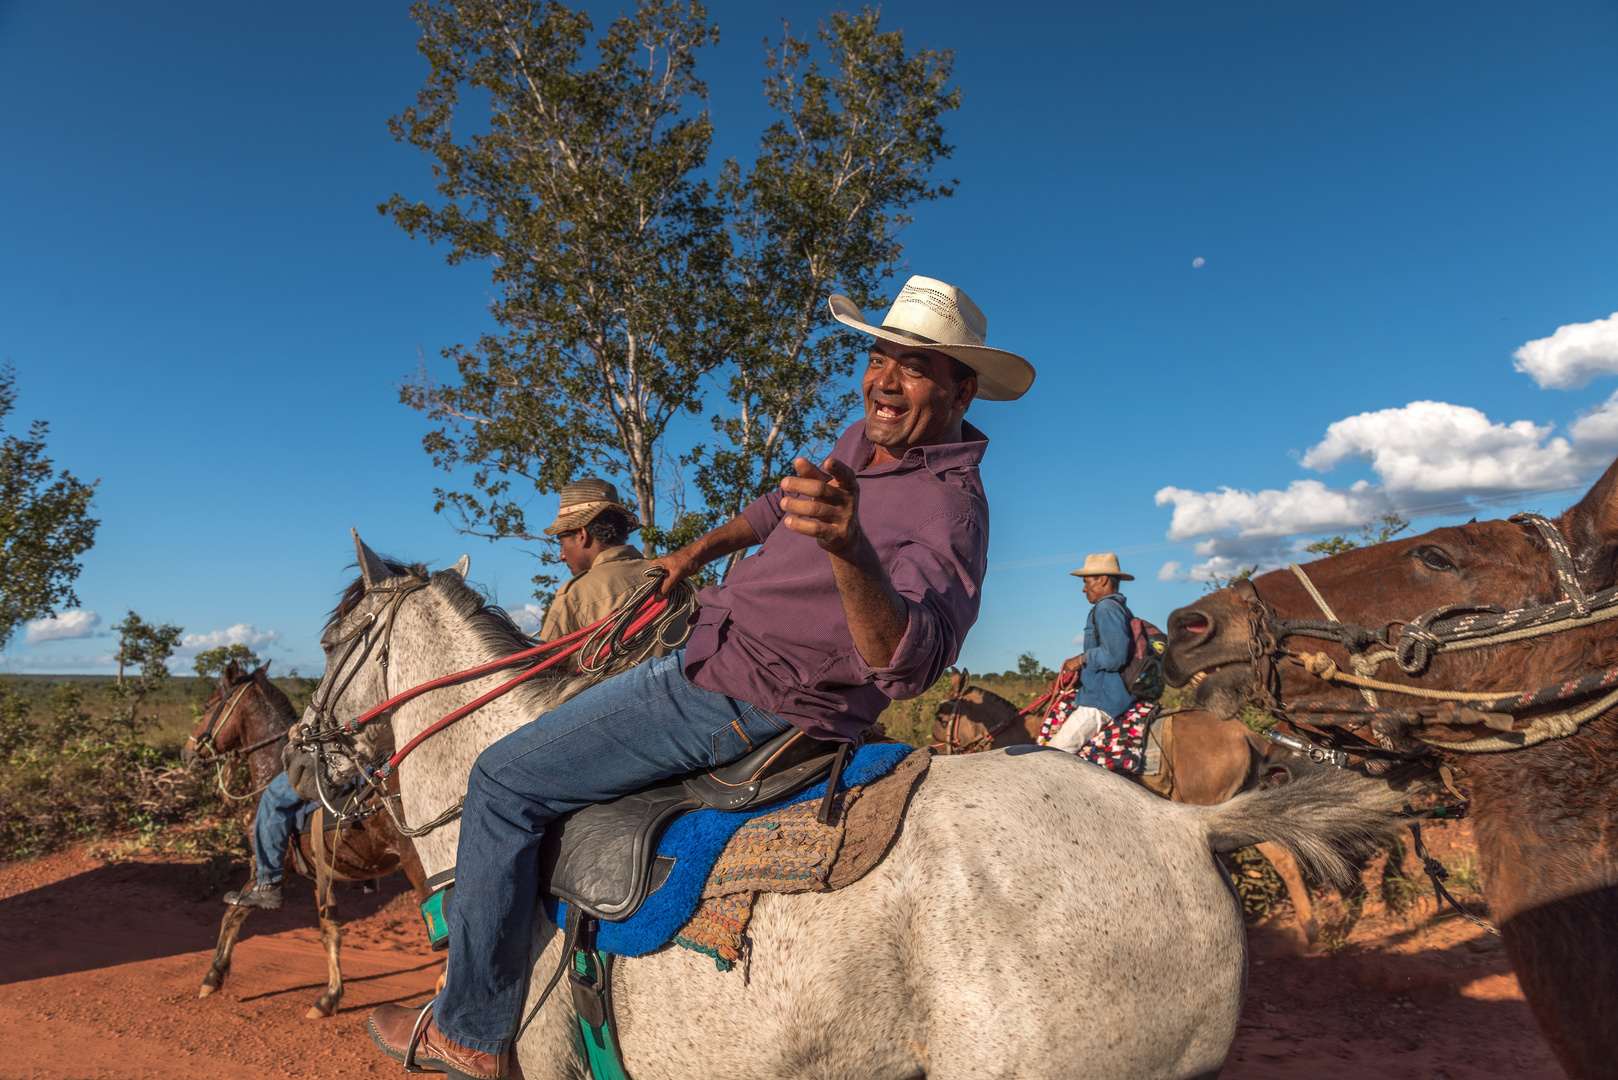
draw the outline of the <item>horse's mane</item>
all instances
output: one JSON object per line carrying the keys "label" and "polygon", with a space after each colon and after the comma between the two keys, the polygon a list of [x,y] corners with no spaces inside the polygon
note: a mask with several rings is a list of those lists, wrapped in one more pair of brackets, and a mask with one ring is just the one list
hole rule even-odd
{"label": "horse's mane", "polygon": [[266,677],[259,683],[260,691],[279,721],[283,721],[283,728],[289,728],[299,718],[285,692],[271,680],[266,673]]}
{"label": "horse's mane", "polygon": [[1005,707],[1013,712],[1017,712],[1018,708],[1014,703],[978,684],[970,684],[966,692],[967,696],[975,691],[981,695],[981,703],[994,703]]}

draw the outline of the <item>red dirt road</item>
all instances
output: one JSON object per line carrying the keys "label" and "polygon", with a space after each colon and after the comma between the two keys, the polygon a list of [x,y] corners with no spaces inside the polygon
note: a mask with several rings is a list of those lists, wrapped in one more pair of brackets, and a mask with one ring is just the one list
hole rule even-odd
{"label": "red dirt road", "polygon": [[[190,864],[158,857],[103,864],[78,849],[41,860],[0,866],[0,1079],[94,1080],[394,1077],[399,1069],[374,1051],[363,1031],[364,1016],[378,1002],[425,1000],[437,978],[438,959],[426,949],[415,908],[399,874],[384,881],[377,895],[342,892],[346,994],[340,1014],[324,1021],[302,1019],[325,981],[325,963],[313,922],[312,888],[297,880],[281,912],[255,912],[246,925],[230,978],[221,992],[200,1002],[196,993],[210,959],[222,910],[217,895],[199,903],[187,899]],[[1290,933],[1274,925],[1255,928],[1247,1007],[1224,1076],[1233,1080],[1472,1080],[1561,1078],[1498,947],[1477,951],[1482,933],[1454,919],[1371,938],[1363,929],[1338,957],[1295,956]]]}

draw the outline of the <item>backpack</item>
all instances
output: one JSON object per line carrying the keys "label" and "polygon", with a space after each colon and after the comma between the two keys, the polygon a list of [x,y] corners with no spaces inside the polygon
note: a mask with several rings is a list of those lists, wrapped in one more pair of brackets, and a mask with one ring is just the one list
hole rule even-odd
{"label": "backpack", "polygon": [[1166,647],[1166,635],[1154,624],[1134,616],[1120,598],[1126,612],[1130,615],[1129,625],[1130,637],[1129,658],[1120,673],[1128,693],[1139,699],[1157,701],[1167,689],[1161,663]]}

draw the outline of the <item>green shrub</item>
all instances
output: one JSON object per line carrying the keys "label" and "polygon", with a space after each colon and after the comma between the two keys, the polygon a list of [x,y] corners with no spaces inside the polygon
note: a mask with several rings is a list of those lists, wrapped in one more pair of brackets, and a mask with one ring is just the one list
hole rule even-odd
{"label": "green shrub", "polygon": [[27,695],[12,684],[0,683],[0,843],[0,861],[44,854],[74,841],[135,828],[148,838],[195,810],[202,790],[197,779],[180,766],[176,753],[149,746],[132,735],[127,712],[122,709],[97,718],[86,708],[83,684],[63,682],[43,697]]}

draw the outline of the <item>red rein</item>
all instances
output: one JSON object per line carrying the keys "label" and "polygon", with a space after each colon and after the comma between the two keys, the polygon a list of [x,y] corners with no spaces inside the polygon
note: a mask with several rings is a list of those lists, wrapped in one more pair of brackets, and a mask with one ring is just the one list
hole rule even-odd
{"label": "red rein", "polygon": [[[431,690],[454,684],[511,666],[517,662],[558,650],[554,655],[456,710],[423,730],[401,747],[377,772],[383,777],[391,773],[408,754],[429,737],[576,653],[585,646],[590,635],[616,617],[617,612],[582,629],[551,642],[472,668],[434,679],[399,693],[364,713],[345,726],[351,733],[381,715]],[[623,634],[627,638],[644,628],[666,608],[669,602],[666,598],[649,597],[645,608]],[[600,660],[610,644],[604,641],[591,661]]]}
{"label": "red rein", "polygon": [[1078,684],[1078,672],[1061,672],[1046,692],[1018,712],[1018,716],[1027,716],[1032,714],[1042,706],[1048,705],[1053,708],[1061,695]]}

